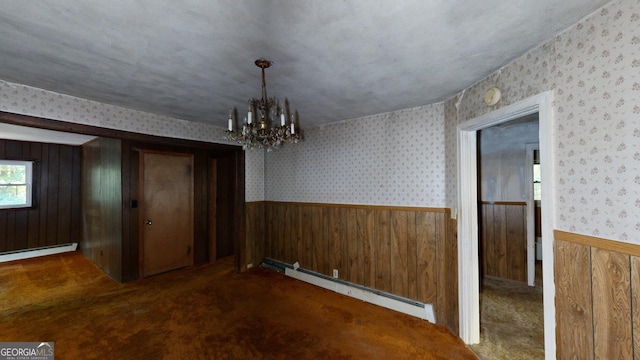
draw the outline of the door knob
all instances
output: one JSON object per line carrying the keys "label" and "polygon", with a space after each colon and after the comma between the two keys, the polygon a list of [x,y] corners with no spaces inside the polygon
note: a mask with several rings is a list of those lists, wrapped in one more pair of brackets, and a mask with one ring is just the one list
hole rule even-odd
{"label": "door knob", "polygon": [[150,220],[145,220],[145,224],[147,225],[151,225],[152,223],[152,221]]}

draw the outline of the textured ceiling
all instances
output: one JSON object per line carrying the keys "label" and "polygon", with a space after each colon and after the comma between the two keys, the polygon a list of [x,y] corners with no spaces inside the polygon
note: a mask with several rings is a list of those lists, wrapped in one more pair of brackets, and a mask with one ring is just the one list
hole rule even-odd
{"label": "textured ceiling", "polygon": [[298,111],[300,125],[304,127],[442,101],[479,80],[529,49],[543,42],[608,2],[604,0],[393,0],[382,1],[364,0],[253,0],[111,1],[43,0],[37,1],[7,0],[0,7],[0,79],[139,110],[222,126],[231,106],[244,113],[248,98],[260,96],[260,70],[253,61],[262,57],[275,61],[265,74],[269,95],[288,99],[292,109]]}

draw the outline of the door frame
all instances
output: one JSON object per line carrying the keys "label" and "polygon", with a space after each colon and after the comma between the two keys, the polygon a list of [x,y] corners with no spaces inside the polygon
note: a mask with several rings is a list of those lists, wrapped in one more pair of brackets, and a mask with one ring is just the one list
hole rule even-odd
{"label": "door frame", "polygon": [[527,239],[527,278],[528,286],[535,287],[535,267],[536,255],[535,232],[535,204],[533,188],[533,180],[534,150],[539,150],[539,142],[535,143],[529,143],[525,144],[526,153],[525,172],[525,177],[524,181],[526,185],[525,191],[527,198],[526,203]]}
{"label": "door frame", "polygon": [[546,209],[542,217],[542,235],[545,240],[542,245],[543,260],[543,289],[545,359],[554,359],[556,353],[555,290],[554,277],[553,230],[555,226],[554,205],[554,174],[553,170],[554,148],[554,127],[553,92],[548,91],[504,107],[487,114],[459,124],[457,128],[458,170],[458,263],[459,285],[459,335],[466,344],[475,344],[480,342],[479,273],[478,213],[477,200],[478,196],[477,169],[477,131],[489,127],[535,113],[539,113],[539,139],[542,181],[542,194],[541,206]]}
{"label": "door frame", "polygon": [[138,235],[138,241],[139,261],[138,265],[139,277],[141,279],[146,277],[144,273],[144,234],[146,214],[145,213],[146,207],[144,193],[145,189],[144,182],[144,160],[145,154],[155,154],[190,157],[191,163],[191,173],[190,184],[191,188],[190,201],[191,205],[189,215],[191,220],[190,227],[190,252],[189,267],[194,266],[194,219],[195,221],[194,212],[194,154],[188,153],[139,149],[139,162],[138,181],[139,185],[138,196],[139,202],[138,206],[139,210],[138,225],[139,230]]}

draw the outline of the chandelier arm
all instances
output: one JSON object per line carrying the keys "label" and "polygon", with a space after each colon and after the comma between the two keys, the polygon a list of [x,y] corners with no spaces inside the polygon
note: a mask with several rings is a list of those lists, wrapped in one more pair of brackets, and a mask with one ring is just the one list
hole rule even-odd
{"label": "chandelier arm", "polygon": [[[271,98],[267,97],[265,69],[272,65],[271,61],[262,58],[255,61],[255,65],[262,69],[261,74],[261,100],[253,98],[249,100],[249,104],[248,121],[244,123],[241,131],[233,129],[233,112],[230,112],[229,119],[229,130],[227,131],[227,138],[242,145],[243,149],[266,148],[267,151],[278,148],[285,143],[297,143],[300,138],[298,134],[293,132],[293,115],[292,118],[291,128],[284,122],[285,102],[280,105],[275,97]],[[271,124],[277,117],[279,108],[282,117],[280,126]],[[256,116],[256,121],[252,121],[252,107],[260,111],[260,117]]]}

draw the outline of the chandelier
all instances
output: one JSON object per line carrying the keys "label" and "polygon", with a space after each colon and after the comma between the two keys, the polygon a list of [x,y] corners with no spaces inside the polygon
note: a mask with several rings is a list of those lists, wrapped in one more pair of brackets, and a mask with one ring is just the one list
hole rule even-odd
{"label": "chandelier", "polygon": [[[236,129],[235,126],[236,121],[234,108],[230,110],[228,122],[227,139],[241,143],[244,149],[265,148],[269,151],[280,146],[285,143],[297,143],[299,139],[299,135],[296,131],[294,114],[289,115],[290,121],[287,125],[287,101],[280,102],[274,97],[269,98],[267,95],[265,79],[265,69],[270,67],[272,62],[262,58],[255,61],[256,66],[262,69],[262,90],[260,99],[253,98],[249,100],[249,106],[246,118],[241,129]],[[274,124],[279,120],[279,125]],[[253,114],[258,114],[255,118]]]}

